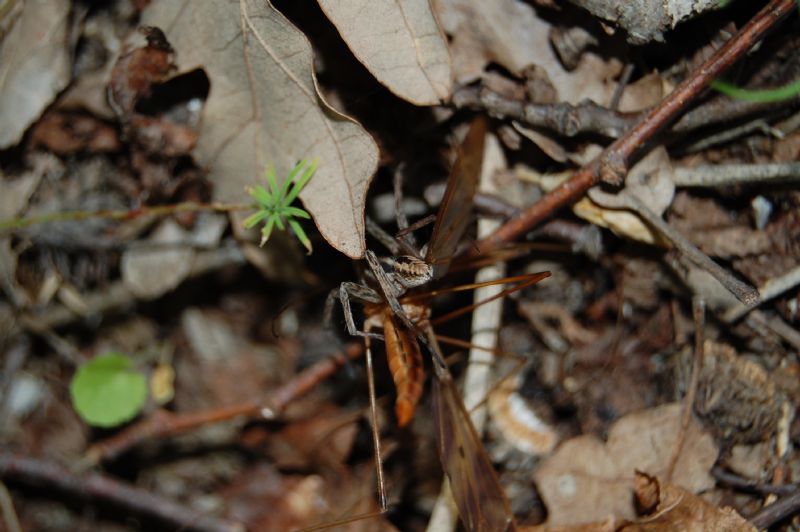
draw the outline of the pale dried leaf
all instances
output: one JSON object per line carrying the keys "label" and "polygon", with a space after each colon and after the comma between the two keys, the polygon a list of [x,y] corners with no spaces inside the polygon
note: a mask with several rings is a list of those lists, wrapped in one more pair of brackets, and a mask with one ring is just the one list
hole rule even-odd
{"label": "pale dried leaf", "polygon": [[152,248],[134,248],[126,250],[123,254],[121,262],[121,270],[123,281],[126,287],[138,297],[148,299],[157,297],[175,288],[187,277],[190,272],[195,251],[185,244],[189,235],[172,220],[165,220],[147,242],[154,244]]}
{"label": "pale dried leaf", "polygon": [[660,217],[672,203],[675,193],[675,185],[672,179],[672,169],[669,155],[663,146],[659,146],[650,152],[631,169],[625,183],[626,192],[636,195],[647,208]]}
{"label": "pale dried leaf", "polygon": [[620,112],[638,112],[649,108],[658,104],[665,95],[671,91],[672,87],[657,71],[646,75],[625,87],[619,105]]}
{"label": "pale dried leaf", "polygon": [[[681,405],[673,403],[629,414],[617,421],[611,429],[606,446],[620,473],[630,477],[636,469],[655,475],[665,474],[680,432],[681,416]],[[713,437],[709,432],[703,430],[698,422],[691,420],[672,477],[674,483],[694,492],[699,492],[713,487],[715,482],[709,473],[717,458],[718,450]]]}
{"label": "pale dried leaf", "polygon": [[0,115],[0,148],[6,148],[16,144],[30,125],[34,122],[70,80],[71,54],[68,41],[69,19],[71,4],[70,0],[29,0],[24,3],[22,12],[0,46],[0,107],[3,111]]}
{"label": "pale dried leaf", "polygon": [[489,2],[481,0],[435,0],[434,6],[445,31],[452,36],[451,49],[455,79],[461,84],[478,78],[485,65],[493,60],[513,73],[519,73],[528,65],[536,65],[544,69],[550,81],[558,92],[558,100],[575,104],[587,98],[605,106],[609,101],[616,85],[614,79],[623,67],[617,59],[605,59],[591,52],[584,53],[578,66],[573,71],[566,70],[557,57],[549,41],[550,24],[537,16],[535,8],[529,3],[512,0],[496,0]]}
{"label": "pale dried leaf", "polygon": [[[611,429],[608,443],[604,444],[594,436],[580,436],[564,443],[543,463],[535,475],[538,489],[547,507],[549,527],[604,521],[611,516],[617,519],[633,519],[635,515],[631,495],[634,488],[634,471],[641,470],[656,474],[666,472],[679,432],[681,409],[680,404],[670,404],[627,415],[618,421]],[[693,421],[686,434],[674,475],[677,483],[693,490],[702,490],[714,484],[708,473],[716,460],[718,451],[712,437]]]}
{"label": "pale dried leaf", "polygon": [[558,447],[554,454],[548,457],[535,474],[535,478],[538,490],[547,508],[548,514],[547,526],[573,525],[606,520],[610,515],[631,519],[634,515],[631,503],[632,471],[623,476],[619,476],[619,471],[602,441],[593,436],[584,435],[569,440]]}
{"label": "pale dried leaf", "polygon": [[306,38],[268,2],[258,0],[181,2],[161,0],[153,3],[144,11],[142,23],[162,27],[176,52],[179,69],[183,72],[203,68],[211,83],[196,153],[202,163],[208,165],[217,200],[241,202],[244,198],[244,187],[262,179],[266,164],[271,161],[280,176],[285,176],[299,159],[318,159],[319,169],[300,195],[306,209],[310,211],[321,233],[332,246],[354,258],[362,256],[365,248],[363,211],[367,189],[377,167],[378,151],[374,142],[359,124],[329,107],[318,92],[312,66],[312,50]]}
{"label": "pale dried leaf", "polygon": [[515,130],[530,140],[549,157],[555,161],[561,163],[567,162],[568,158],[567,151],[563,148],[561,144],[551,137],[532,128],[527,127],[516,121],[513,121],[512,124]]}
{"label": "pale dried leaf", "polygon": [[358,60],[385,86],[396,95],[417,105],[433,105],[449,99],[452,89],[452,76],[449,52],[443,35],[427,0],[376,0],[360,3],[331,0],[319,0],[320,5],[327,16],[337,28],[341,36]]}

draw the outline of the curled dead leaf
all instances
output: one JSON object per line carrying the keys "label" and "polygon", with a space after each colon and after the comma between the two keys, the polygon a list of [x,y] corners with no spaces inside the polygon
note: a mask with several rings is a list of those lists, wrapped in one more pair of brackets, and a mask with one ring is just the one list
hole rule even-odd
{"label": "curled dead leaf", "polygon": [[755,532],[757,529],[731,508],[727,507],[718,508],[700,497],[677,486],[661,482],[653,477],[637,471],[635,494],[638,500],[646,500],[651,506],[646,514],[634,523],[621,527],[620,532],[663,532],[677,530],[689,532],[716,531],[744,532],[749,531]]}

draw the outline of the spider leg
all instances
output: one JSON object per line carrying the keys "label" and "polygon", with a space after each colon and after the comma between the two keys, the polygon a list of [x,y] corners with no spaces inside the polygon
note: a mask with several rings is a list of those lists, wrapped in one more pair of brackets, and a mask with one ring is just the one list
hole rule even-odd
{"label": "spider leg", "polygon": [[360,330],[356,328],[351,306],[351,298],[362,302],[380,304],[383,300],[378,293],[368,287],[361,284],[350,282],[343,282],[338,288],[331,291],[326,300],[324,314],[324,321],[329,328],[332,328],[333,318],[333,309],[336,298],[340,301],[342,308],[348,333],[352,336],[369,337],[383,341],[383,335]]}

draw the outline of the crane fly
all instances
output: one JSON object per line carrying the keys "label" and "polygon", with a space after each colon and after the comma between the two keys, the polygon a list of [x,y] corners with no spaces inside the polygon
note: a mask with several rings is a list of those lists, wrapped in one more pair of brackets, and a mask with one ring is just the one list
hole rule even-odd
{"label": "crane fly", "polygon": [[[370,250],[365,253],[373,286],[345,282],[329,296],[325,312],[329,315],[333,300],[340,300],[349,334],[365,337],[367,368],[374,446],[381,511],[387,509],[377,422],[371,349],[371,338],[385,338],[387,359],[397,391],[395,413],[400,427],[410,422],[422,393],[424,371],[420,343],[428,349],[433,360],[432,401],[438,450],[444,471],[450,480],[453,495],[461,518],[468,531],[492,531],[513,530],[515,526],[508,501],[488,456],[473,425],[443,356],[429,319],[430,309],[428,301],[401,302],[401,297],[409,290],[443,276],[470,221],[473,198],[477,189],[483,158],[486,121],[479,117],[471,125],[449,176],[443,200],[438,212],[431,239],[424,256],[407,243],[392,243],[373,226],[371,231],[395,253],[400,247],[409,254],[381,260]],[[350,298],[364,302],[366,318],[363,331],[356,329],[350,306]],[[533,284],[549,274],[528,276],[527,284]],[[383,335],[372,332],[382,327]]]}

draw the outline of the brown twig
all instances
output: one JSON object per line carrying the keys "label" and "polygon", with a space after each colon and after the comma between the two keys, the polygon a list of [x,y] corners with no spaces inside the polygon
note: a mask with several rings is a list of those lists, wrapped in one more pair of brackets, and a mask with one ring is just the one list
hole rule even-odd
{"label": "brown twig", "polygon": [[682,408],[681,424],[675,446],[667,469],[666,478],[670,482],[685,442],[686,436],[691,419],[698,387],[701,368],[704,357],[704,335],[705,313],[705,301],[699,297],[694,297],[692,301],[693,317],[695,332],[695,339],[694,354],[691,374]]}
{"label": "brown twig", "polygon": [[786,496],[767,506],[749,518],[750,523],[759,530],[768,528],[773,524],[783,519],[800,511],[800,491],[790,495]]}
{"label": "brown twig", "polygon": [[726,470],[719,466],[715,466],[711,471],[713,477],[719,482],[727,486],[738,490],[765,495],[773,494],[778,495],[792,495],[800,492],[800,488],[797,484],[779,485],[766,484],[742,477],[736,474]]}
{"label": "brown twig", "polygon": [[0,478],[6,481],[34,487],[44,487],[62,492],[86,501],[103,501],[136,514],[164,522],[176,529],[215,532],[243,532],[246,528],[239,523],[207,515],[159,496],[134,487],[102,474],[77,475],[61,465],[48,461],[10,452],[0,451]]}
{"label": "brown twig", "polygon": [[713,276],[745,305],[752,306],[759,303],[759,293],[757,289],[738,279],[711,259],[684,236],[651,210],[637,195],[627,188],[615,195],[606,193],[597,187],[589,191],[590,199],[603,207],[627,209],[634,212],[670,242],[685,257],[698,267],[702,268]]}
{"label": "brown twig", "polygon": [[603,180],[610,182],[619,182],[636,153],[669,123],[673,121],[707,86],[753,46],[764,34],[795,9],[795,0],[773,0],[687,79],[682,83],[627,133],[608,147],[597,157],[578,171],[568,180],[506,223],[491,235],[478,243],[479,253],[487,253],[506,243],[512,242],[558,210],[582,197],[588,189]]}
{"label": "brown twig", "polygon": [[212,423],[228,420],[240,416],[261,416],[268,419],[275,418],[293,401],[307,393],[322,381],[330,376],[346,363],[346,359],[356,359],[363,354],[363,344],[356,342],[351,342],[345,346],[346,357],[338,353],[327,357],[299,373],[292,380],[275,390],[264,401],[253,401],[205,411],[177,414],[173,414],[162,410],[111,437],[92,446],[87,453],[86,459],[90,465],[116,458],[131,448],[148,439],[168,437]]}
{"label": "brown twig", "polygon": [[533,127],[540,127],[567,137],[573,137],[582,133],[595,133],[611,138],[618,138],[635,123],[641,113],[625,113],[604,107],[590,100],[585,100],[576,105],[567,103],[543,104],[526,102],[508,98],[485,87],[479,88],[468,87],[460,90],[454,98],[454,103],[458,106],[468,106],[486,109],[491,114],[517,120]]}
{"label": "brown twig", "polygon": [[673,182],[679,187],[720,187],[744,184],[751,184],[796,183],[800,182],[800,163],[794,162],[785,163],[753,164],[704,165],[691,167],[674,168],[672,175]]}

